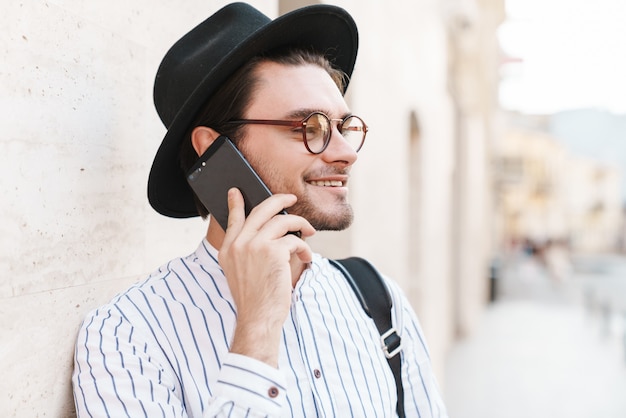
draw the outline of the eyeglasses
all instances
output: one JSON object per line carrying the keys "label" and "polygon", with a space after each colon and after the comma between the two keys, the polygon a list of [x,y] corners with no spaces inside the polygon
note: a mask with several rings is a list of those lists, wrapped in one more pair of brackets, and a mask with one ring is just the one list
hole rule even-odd
{"label": "eyeglasses", "polygon": [[352,147],[357,152],[360,150],[364,142],[368,128],[364,121],[359,117],[354,115],[349,115],[342,119],[332,119],[323,113],[319,112],[313,112],[300,121],[276,120],[254,119],[246,119],[229,121],[228,124],[255,124],[266,125],[289,126],[294,128],[294,132],[301,131],[304,144],[309,153],[320,154],[328,147],[332,134],[332,123],[336,124],[338,130],[342,136]]}

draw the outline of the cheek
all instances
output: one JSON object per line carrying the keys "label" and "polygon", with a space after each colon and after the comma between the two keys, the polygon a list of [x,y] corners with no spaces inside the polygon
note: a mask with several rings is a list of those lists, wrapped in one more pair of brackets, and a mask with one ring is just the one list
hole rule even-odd
{"label": "cheek", "polygon": [[246,157],[248,161],[260,178],[265,183],[272,193],[291,193],[295,192],[294,187],[297,183],[301,183],[301,176],[285,167],[280,160],[274,160],[270,162],[254,154]]}
{"label": "cheek", "polygon": [[262,144],[259,137],[257,142],[253,144],[248,141],[243,141],[239,147],[241,151],[259,176],[270,189],[274,193],[293,193],[298,194],[305,187],[304,177],[307,169],[311,163],[311,154],[308,153],[301,142],[293,143],[286,141],[281,143],[277,143],[269,138],[264,138],[263,147],[257,146]]}
{"label": "cheek", "polygon": [[268,177],[268,187],[275,193],[292,193],[298,195],[303,191],[305,184],[302,178],[302,173],[293,168],[285,167],[280,168],[276,167],[272,167],[267,171]]}

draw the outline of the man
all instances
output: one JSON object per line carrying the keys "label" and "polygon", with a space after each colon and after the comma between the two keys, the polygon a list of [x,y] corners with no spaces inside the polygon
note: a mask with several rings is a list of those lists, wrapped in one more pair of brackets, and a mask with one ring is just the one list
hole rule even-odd
{"label": "man", "polygon": [[[380,345],[380,335],[340,271],[310,249],[305,240],[319,230],[342,230],[351,224],[352,210],[347,199],[349,173],[368,130],[361,118],[352,115],[342,96],[356,59],[357,33],[353,20],[344,10],[324,4],[300,9],[272,21],[247,4],[237,3],[223,8],[178,41],[164,57],[155,82],[155,105],[168,130],[154,161],[147,188],[151,205],[162,214],[176,218],[209,214],[187,185],[184,174],[221,134],[230,137],[273,193],[245,218],[242,192],[232,188],[228,194],[228,226],[225,232],[217,222],[210,221],[205,239],[193,255],[172,261],[107,304],[88,315],[77,339],[73,385],[78,416],[249,417],[325,416],[396,417],[396,383]],[[386,280],[394,302],[394,323],[402,337],[402,376],[406,417],[446,417],[417,319],[397,285]]]}

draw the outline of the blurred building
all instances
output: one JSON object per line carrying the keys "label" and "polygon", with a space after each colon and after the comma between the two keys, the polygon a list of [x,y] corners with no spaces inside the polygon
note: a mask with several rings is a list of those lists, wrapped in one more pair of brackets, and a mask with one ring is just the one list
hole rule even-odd
{"label": "blurred building", "polygon": [[622,182],[621,171],[615,167],[582,157],[572,157],[567,165],[565,185],[566,195],[566,208],[567,218],[570,224],[570,239],[572,250],[579,252],[613,252],[618,250],[620,242],[620,231],[623,220],[621,195],[620,191]]}
{"label": "blurred building", "polygon": [[623,205],[622,216],[622,222],[618,239],[618,247],[619,251],[626,254],[626,204]]}
{"label": "blurred building", "polygon": [[626,205],[626,114],[619,114],[600,108],[584,108],[559,112],[549,117],[548,131],[553,135],[573,153],[579,155],[585,155],[619,168],[622,172],[621,198]]}
{"label": "blurred building", "polygon": [[527,239],[539,247],[553,242],[566,243],[573,252],[608,252],[617,250],[620,240],[620,228],[622,224],[621,171],[616,167],[589,157],[575,155],[559,140],[547,133],[549,117],[510,116],[510,127],[494,145],[494,173],[497,228],[496,234],[500,249]]}

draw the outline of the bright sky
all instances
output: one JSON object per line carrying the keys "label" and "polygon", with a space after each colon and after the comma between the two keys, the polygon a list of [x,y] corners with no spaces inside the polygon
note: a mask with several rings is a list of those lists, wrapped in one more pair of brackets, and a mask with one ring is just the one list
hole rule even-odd
{"label": "bright sky", "polygon": [[564,110],[585,107],[605,108],[616,113],[626,113],[626,0],[506,0],[508,20],[500,29],[500,42],[506,54],[523,60],[522,64],[510,64],[503,67],[504,78],[500,88],[500,100],[503,107],[528,113],[552,113]]}

